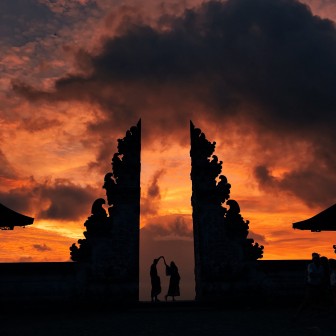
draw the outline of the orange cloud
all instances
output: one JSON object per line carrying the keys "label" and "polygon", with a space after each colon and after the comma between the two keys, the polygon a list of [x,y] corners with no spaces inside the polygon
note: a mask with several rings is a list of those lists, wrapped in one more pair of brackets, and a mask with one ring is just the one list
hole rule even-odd
{"label": "orange cloud", "polygon": [[[265,259],[309,258],[313,250],[332,257],[334,240],[330,234],[293,231],[290,223],[312,216],[336,201],[332,188],[335,183],[335,159],[331,154],[335,149],[334,110],[335,31],[333,24],[315,17],[296,1],[277,2],[253,1],[256,6],[251,12],[246,1],[208,2],[199,7],[201,1],[191,1],[184,5],[171,1],[158,6],[156,1],[146,2],[142,11],[137,13],[135,1],[111,9],[110,1],[100,0],[93,9],[88,1],[72,1],[68,11],[64,12],[60,2],[39,2],[43,11],[53,24],[47,26],[35,15],[32,21],[23,22],[21,29],[29,22],[30,28],[23,36],[9,35],[5,42],[13,46],[7,49],[4,75],[1,81],[1,106],[0,200],[37,217],[32,228],[3,233],[1,261],[69,260],[69,246],[82,236],[83,224],[95,198],[104,197],[103,176],[110,168],[111,158],[116,149],[116,139],[123,136],[126,129],[141,117],[143,122],[142,166],[141,265],[144,279],[153,257],[163,253],[181,265],[181,271],[192,283],[191,194],[188,121],[192,119],[204,130],[211,141],[217,141],[216,154],[223,163],[223,171],[232,185],[231,197],[239,201],[244,219],[250,221],[251,236],[265,244]],[[331,17],[332,2],[307,1],[316,13]],[[264,15],[266,6],[278,6],[271,17]],[[296,11],[292,21],[286,20],[288,11]],[[178,250],[185,252],[185,258],[179,259]],[[42,31],[41,24],[46,30],[46,36],[40,36]],[[240,13],[248,13],[244,22]],[[15,90],[9,90],[13,80]]]}

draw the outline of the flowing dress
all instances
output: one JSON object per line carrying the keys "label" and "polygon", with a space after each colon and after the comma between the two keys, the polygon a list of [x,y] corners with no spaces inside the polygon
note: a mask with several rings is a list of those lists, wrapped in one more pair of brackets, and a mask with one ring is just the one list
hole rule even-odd
{"label": "flowing dress", "polygon": [[179,269],[175,266],[170,266],[166,265],[166,275],[169,276],[170,276],[169,286],[167,296],[180,296],[180,289],[179,285],[180,281],[180,276],[178,270]]}

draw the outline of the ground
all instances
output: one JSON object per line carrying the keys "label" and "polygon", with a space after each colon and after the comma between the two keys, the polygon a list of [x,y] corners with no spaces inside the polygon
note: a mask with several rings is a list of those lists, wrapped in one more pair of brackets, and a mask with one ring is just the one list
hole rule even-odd
{"label": "ground", "polygon": [[121,309],[96,307],[94,309],[86,307],[70,308],[65,306],[58,309],[49,309],[49,307],[29,308],[13,309],[7,310],[1,307],[0,326],[0,336],[7,336],[69,336],[100,336],[111,335],[168,336],[190,335],[194,336],[211,335],[239,336],[243,335],[274,336],[306,336],[313,335],[336,336],[336,311],[329,311],[318,312],[310,311],[304,312],[297,320],[293,319],[297,307],[289,308],[260,307],[256,308],[228,308],[201,306],[190,303],[177,302],[179,303],[160,303],[156,304],[144,303],[131,307],[125,307]]}

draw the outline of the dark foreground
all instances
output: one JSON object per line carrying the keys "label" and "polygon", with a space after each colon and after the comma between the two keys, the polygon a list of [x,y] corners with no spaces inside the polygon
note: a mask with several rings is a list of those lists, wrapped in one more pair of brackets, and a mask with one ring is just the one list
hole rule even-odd
{"label": "dark foreground", "polygon": [[323,312],[310,311],[304,312],[298,319],[292,320],[297,307],[287,308],[262,307],[254,308],[237,308],[233,309],[198,305],[193,302],[177,302],[175,303],[161,303],[157,304],[141,303],[132,307],[124,307],[120,309],[103,308],[98,306],[89,308],[77,307],[61,307],[53,310],[48,306],[30,307],[6,310],[5,306],[1,306],[0,325],[0,336],[24,335],[31,336],[72,336],[129,335],[182,336],[215,335],[238,336],[242,335],[275,336],[306,336],[313,335],[336,336],[336,311],[321,311]]}

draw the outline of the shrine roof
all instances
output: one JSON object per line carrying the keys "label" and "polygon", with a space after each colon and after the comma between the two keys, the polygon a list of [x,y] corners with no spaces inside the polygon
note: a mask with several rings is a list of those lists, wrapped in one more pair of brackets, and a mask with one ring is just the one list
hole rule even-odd
{"label": "shrine roof", "polygon": [[13,229],[15,225],[16,226],[24,226],[33,224],[34,220],[34,218],[21,214],[7,207],[0,203],[0,229]]}
{"label": "shrine roof", "polygon": [[313,231],[311,232],[330,231],[336,231],[336,204],[335,204],[330,207],[326,209],[314,216],[308,219],[301,221],[293,223],[293,229],[308,230]]}

